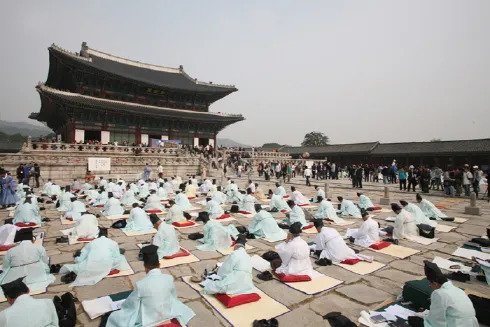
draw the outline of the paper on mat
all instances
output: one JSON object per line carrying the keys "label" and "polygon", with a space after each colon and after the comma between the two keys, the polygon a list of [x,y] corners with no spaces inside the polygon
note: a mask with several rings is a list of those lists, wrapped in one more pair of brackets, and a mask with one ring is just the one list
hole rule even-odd
{"label": "paper on mat", "polygon": [[113,311],[112,306],[113,302],[111,298],[109,296],[105,296],[103,297],[98,298],[91,300],[86,300],[82,301],[82,305],[84,309],[84,310],[90,318],[90,319],[94,319],[101,316],[106,313],[112,311]]}
{"label": "paper on mat", "polygon": [[399,317],[404,320],[407,320],[409,316],[414,316],[415,314],[415,312],[411,310],[405,308],[397,304],[393,305],[392,305],[385,309],[384,311],[388,313],[396,316]]}
{"label": "paper on mat", "polygon": [[463,248],[458,248],[452,255],[463,257],[468,259],[472,259],[472,257],[475,257],[483,260],[487,260],[490,259],[490,254],[475,250]]}
{"label": "paper on mat", "polygon": [[[436,264],[439,268],[454,272],[460,271],[464,273],[468,273],[471,271],[471,267],[466,266],[461,263],[449,260],[436,256],[433,260],[432,262]],[[457,265],[461,267],[457,269],[451,269],[450,266],[453,266]]]}
{"label": "paper on mat", "polygon": [[432,238],[432,239],[414,235],[408,235],[407,234],[406,239],[423,245],[429,245],[438,241],[439,238]]}

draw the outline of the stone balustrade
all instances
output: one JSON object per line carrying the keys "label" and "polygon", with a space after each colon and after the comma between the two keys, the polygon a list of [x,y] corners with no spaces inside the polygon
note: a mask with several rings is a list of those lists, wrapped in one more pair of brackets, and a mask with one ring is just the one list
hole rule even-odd
{"label": "stone balustrade", "polygon": [[268,159],[273,160],[271,159],[287,160],[291,158],[291,156],[287,153],[283,152],[263,151],[238,151],[225,149],[224,151],[226,155],[236,154],[240,154],[242,158],[259,158]]}

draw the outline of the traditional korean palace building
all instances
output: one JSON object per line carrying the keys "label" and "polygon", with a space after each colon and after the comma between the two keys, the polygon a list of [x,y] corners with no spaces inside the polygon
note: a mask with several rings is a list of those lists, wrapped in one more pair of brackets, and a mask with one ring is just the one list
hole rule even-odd
{"label": "traditional korean palace building", "polygon": [[61,136],[63,143],[82,143],[90,140],[106,144],[110,142],[151,145],[163,140],[174,140],[186,145],[216,145],[216,134],[227,126],[244,119],[242,115],[232,115],[209,111],[210,104],[238,90],[235,86],[202,82],[187,75],[182,66],[178,68],[170,68],[122,58],[90,48],[83,41],[80,53],[72,53],[53,44],[48,48],[50,65],[47,81],[36,87],[41,99],[41,112],[31,114],[30,118],[43,122]]}

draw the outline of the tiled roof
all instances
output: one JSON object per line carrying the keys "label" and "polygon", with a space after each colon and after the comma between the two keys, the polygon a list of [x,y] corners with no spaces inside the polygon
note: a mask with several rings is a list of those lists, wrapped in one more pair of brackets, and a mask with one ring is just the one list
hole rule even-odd
{"label": "tiled roof", "polygon": [[368,142],[366,143],[340,144],[323,146],[311,147],[286,147],[281,150],[287,152],[291,154],[301,154],[305,152],[312,154],[349,154],[367,154],[374,149],[379,142]]}
{"label": "tiled roof", "polygon": [[483,152],[490,153],[490,139],[474,139],[472,140],[437,141],[431,142],[414,142],[392,143],[383,143],[378,145],[371,153],[373,155],[396,154],[403,154],[407,153],[412,154],[434,154],[457,153],[481,153]]}

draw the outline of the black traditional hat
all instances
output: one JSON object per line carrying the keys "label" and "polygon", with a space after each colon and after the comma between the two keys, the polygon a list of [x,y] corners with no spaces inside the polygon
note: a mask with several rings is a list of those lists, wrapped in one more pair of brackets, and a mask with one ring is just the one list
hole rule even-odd
{"label": "black traditional hat", "polygon": [[426,260],[424,260],[424,272],[427,278],[430,282],[436,282],[440,284],[443,284],[447,279],[442,272],[438,266],[434,263],[430,261]]}
{"label": "black traditional hat", "polygon": [[156,214],[152,213],[154,214],[150,214],[149,217],[150,220],[153,225],[154,225],[158,222],[161,221],[159,217]]}
{"label": "black traditional hat", "polygon": [[154,245],[149,245],[144,247],[140,250],[143,256],[143,261],[145,266],[150,266],[157,265],[159,262],[158,254],[157,253],[158,247]]}
{"label": "black traditional hat", "polygon": [[398,211],[402,209],[402,208],[399,204],[395,203],[391,203],[391,209],[394,211]]}
{"label": "black traditional hat", "polygon": [[29,292],[27,285],[23,282],[24,276],[10,282],[1,285],[1,288],[5,296],[9,298],[14,299],[21,295]]}
{"label": "black traditional hat", "polygon": [[245,246],[245,245],[247,241],[246,236],[242,234],[238,235],[238,236],[236,240],[236,244],[239,245]]}
{"label": "black traditional hat", "polygon": [[289,232],[294,235],[299,235],[302,231],[302,224],[300,222],[296,222],[289,226]]}

